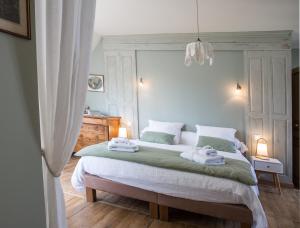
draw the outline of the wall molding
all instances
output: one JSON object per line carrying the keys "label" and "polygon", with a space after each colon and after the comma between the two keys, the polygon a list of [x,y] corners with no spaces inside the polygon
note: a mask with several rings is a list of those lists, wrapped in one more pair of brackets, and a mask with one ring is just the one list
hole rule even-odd
{"label": "wall molding", "polygon": [[[207,41],[211,42],[215,50],[282,50],[291,49],[292,45],[291,37],[292,31],[290,30],[282,30],[280,31],[268,31],[246,32],[224,32],[204,33],[200,33],[200,37],[203,41]],[[107,36],[103,36],[103,47],[107,50],[185,50],[186,44],[197,39],[196,34],[190,33],[182,33],[178,34],[155,34],[133,35]]]}

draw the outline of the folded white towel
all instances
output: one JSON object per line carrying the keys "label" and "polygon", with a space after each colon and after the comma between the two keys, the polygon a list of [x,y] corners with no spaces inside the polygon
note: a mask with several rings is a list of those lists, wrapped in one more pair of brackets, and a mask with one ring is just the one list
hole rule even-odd
{"label": "folded white towel", "polygon": [[180,154],[181,157],[185,159],[193,161],[193,153],[189,152],[184,152]]}
{"label": "folded white towel", "polygon": [[203,150],[208,149],[213,149],[213,147],[209,145],[205,145],[207,146],[200,147],[200,149],[205,149]]}
{"label": "folded white towel", "polygon": [[123,143],[125,142],[117,142],[111,141],[108,143],[108,147],[118,147],[127,148],[132,149],[130,148],[135,148],[137,145],[131,142]]}
{"label": "folded white towel", "polygon": [[123,139],[115,138],[116,139],[112,139],[109,143],[108,141],[108,150],[111,151],[116,151],[131,152],[135,152],[139,150],[139,146],[132,142],[127,139]]}
{"label": "folded white towel", "polygon": [[198,149],[198,153],[200,154],[204,154],[208,156],[217,156],[218,154],[217,150],[216,150],[212,147],[208,145],[206,146],[205,146],[201,148]]}
{"label": "folded white towel", "polygon": [[116,148],[108,148],[109,151],[115,151],[124,152],[128,152],[133,153],[138,151],[138,148],[132,149],[124,148],[120,148],[114,147]]}
{"label": "folded white towel", "polygon": [[136,145],[134,144],[120,143],[109,142],[108,145],[108,147],[119,147],[126,148],[130,149],[136,147]]}
{"label": "folded white towel", "polygon": [[209,156],[197,154],[196,153],[193,157],[193,159],[196,163],[197,162],[201,164],[212,165],[223,165],[225,164],[225,160],[223,156],[219,155],[213,156]]}
{"label": "folded white towel", "polygon": [[184,152],[180,154],[181,157],[188,160],[197,162],[198,163],[208,165],[224,165],[225,163],[225,161],[224,156],[218,155],[212,156],[208,156],[204,154],[202,154],[191,152]]}
{"label": "folded white towel", "polygon": [[120,149],[124,149],[133,150],[137,150],[140,148],[137,146],[132,147],[120,146],[109,146],[106,148],[111,149],[117,148]]}
{"label": "folded white towel", "polygon": [[131,141],[126,138],[112,138],[110,142],[121,143],[131,143],[129,142]]}
{"label": "folded white towel", "polygon": [[207,156],[217,156],[218,154],[216,150],[214,149],[208,149],[204,151]]}

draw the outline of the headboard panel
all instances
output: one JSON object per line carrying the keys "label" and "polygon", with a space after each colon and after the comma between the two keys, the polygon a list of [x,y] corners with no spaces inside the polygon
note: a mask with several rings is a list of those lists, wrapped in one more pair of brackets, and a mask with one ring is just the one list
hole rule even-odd
{"label": "headboard panel", "polygon": [[215,61],[213,66],[195,64],[190,67],[186,67],[183,63],[184,51],[137,51],[137,75],[143,78],[143,87],[139,87],[138,95],[139,125],[140,130],[147,126],[149,119],[164,121],[182,122],[186,124],[184,130],[195,131],[195,124],[234,128],[238,130],[238,137],[244,140],[245,130],[245,100],[239,99],[233,93],[237,82],[243,84],[243,51],[215,51]]}

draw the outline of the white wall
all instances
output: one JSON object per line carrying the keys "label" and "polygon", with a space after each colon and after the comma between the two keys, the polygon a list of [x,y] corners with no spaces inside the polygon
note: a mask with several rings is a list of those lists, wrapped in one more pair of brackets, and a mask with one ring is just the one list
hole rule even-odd
{"label": "white wall", "polygon": [[[102,0],[98,0],[97,3],[96,13],[95,30],[98,34],[105,35],[147,34],[166,33],[187,33],[196,32],[196,23],[195,0]],[[199,0],[199,20],[200,32],[224,32],[247,31],[289,30],[295,30],[293,35],[294,47],[298,47],[299,33],[299,0],[203,0]]]}

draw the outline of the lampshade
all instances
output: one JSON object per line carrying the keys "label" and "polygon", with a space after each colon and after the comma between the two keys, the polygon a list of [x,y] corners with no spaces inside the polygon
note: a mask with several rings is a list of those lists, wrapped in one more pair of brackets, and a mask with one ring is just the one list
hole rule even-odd
{"label": "lampshade", "polygon": [[185,64],[186,66],[190,66],[191,65],[193,61],[201,65],[202,65],[205,63],[205,59],[209,61],[209,65],[212,65],[213,63],[213,48],[211,44],[207,42],[202,42],[199,38],[196,42],[192,42],[188,44],[187,43],[186,49]]}
{"label": "lampshade", "polygon": [[125,138],[127,138],[127,129],[124,127],[120,128],[119,127],[119,132],[118,137]]}
{"label": "lampshade", "polygon": [[210,67],[213,63],[213,48],[211,44],[207,42],[202,42],[200,38],[199,27],[199,11],[198,13],[199,7],[198,0],[195,0],[196,4],[197,22],[197,33],[198,37],[197,41],[193,42],[187,44],[186,49],[185,62],[184,62],[186,66],[190,66],[191,65],[193,61],[202,65],[203,65],[206,59],[207,61],[208,59]]}
{"label": "lampshade", "polygon": [[268,159],[268,155],[267,142],[265,139],[261,138],[257,140],[256,153],[256,157],[260,158],[261,159]]}

